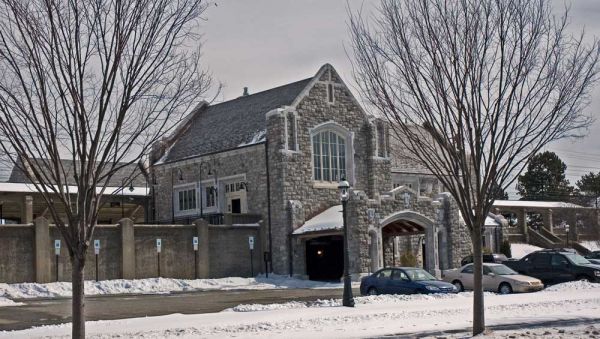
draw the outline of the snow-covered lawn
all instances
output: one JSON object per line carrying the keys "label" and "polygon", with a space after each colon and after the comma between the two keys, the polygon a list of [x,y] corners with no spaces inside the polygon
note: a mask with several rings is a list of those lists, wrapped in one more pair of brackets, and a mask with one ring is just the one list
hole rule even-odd
{"label": "snow-covered lawn", "polygon": [[[333,283],[304,280],[277,275],[270,275],[268,279],[263,276],[255,278],[245,278],[235,277],[215,279],[200,279],[194,280],[163,278],[155,278],[131,280],[120,279],[101,281],[85,281],[85,295],[124,294],[152,294],[203,290],[266,289],[307,288],[319,289],[342,288],[342,283]],[[2,297],[11,299],[32,298],[63,297],[70,297],[72,292],[70,282],[56,282],[47,284],[31,283],[22,283],[12,284],[0,283],[0,305],[2,305]]]}
{"label": "snow-covered lawn", "polygon": [[516,259],[520,259],[528,254],[543,249],[541,248],[533,245],[521,243],[511,243],[511,252],[512,258]]}
{"label": "snow-covered lawn", "polygon": [[[300,338],[320,338],[359,337],[467,329],[471,324],[472,293],[465,292],[454,295],[375,296],[356,298],[356,308],[347,308],[340,306],[340,300],[327,300],[310,303],[300,302],[266,305],[243,305],[218,313],[189,315],[173,314],[164,316],[105,321],[87,322],[87,333],[89,338],[126,338],[133,337],[156,338],[205,338],[246,337],[257,338],[271,337]],[[583,282],[571,282],[553,287],[538,293],[505,295],[486,293],[486,317],[488,325],[517,324],[529,324],[561,320],[600,319],[600,285]],[[21,331],[0,333],[1,338],[69,337],[70,324],[47,326]]]}

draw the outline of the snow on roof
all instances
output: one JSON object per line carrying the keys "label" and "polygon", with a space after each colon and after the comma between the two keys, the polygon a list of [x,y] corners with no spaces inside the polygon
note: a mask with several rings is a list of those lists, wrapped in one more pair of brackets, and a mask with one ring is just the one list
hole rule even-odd
{"label": "snow on roof", "polygon": [[303,234],[313,232],[329,231],[336,230],[341,230],[343,226],[342,205],[335,205],[314,217],[305,222],[300,228],[296,229],[293,233],[295,235]]}
{"label": "snow on roof", "polygon": [[485,226],[501,226],[493,217],[487,216],[485,222]]}
{"label": "snow on roof", "polygon": [[[38,191],[33,184],[22,183],[18,183],[0,182],[0,192],[14,192],[35,193]],[[107,187],[103,195],[112,195],[112,194],[128,196],[146,196],[148,193],[148,188],[144,187],[134,187],[132,192],[129,188],[125,188],[122,193],[120,187]],[[78,190],[76,186],[68,186],[68,191],[72,194],[76,194]],[[100,188],[97,188],[97,192],[100,193]]]}
{"label": "snow on roof", "polygon": [[535,201],[513,200],[495,200],[494,205],[496,207],[523,207],[546,208],[581,208],[582,206],[576,204],[564,202],[542,201]]}

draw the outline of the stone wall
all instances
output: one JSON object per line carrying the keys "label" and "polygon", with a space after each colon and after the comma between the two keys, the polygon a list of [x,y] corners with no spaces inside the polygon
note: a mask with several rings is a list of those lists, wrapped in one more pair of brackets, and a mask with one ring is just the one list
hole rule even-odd
{"label": "stone wall", "polygon": [[26,281],[35,281],[35,253],[33,250],[35,247],[35,228],[31,225],[2,225],[0,228],[0,282],[11,283]]}
{"label": "stone wall", "polygon": [[[248,184],[247,194],[248,208],[248,213],[266,215],[267,207],[266,173],[265,150],[264,143],[253,145],[213,155],[199,157],[170,164],[154,165],[153,170],[156,184],[154,188],[155,212],[155,221],[161,222],[170,222],[172,218],[172,205],[173,187],[197,183],[201,180],[221,181],[225,178],[236,176],[245,176],[245,180]],[[224,189],[219,187],[218,196],[222,214],[227,212],[224,208]],[[200,207],[193,216],[199,216]],[[212,170],[210,176],[208,172],[208,166]],[[201,171],[200,163],[204,163]],[[204,213],[210,213],[205,208]],[[199,197],[196,203],[200,203]]]}
{"label": "stone wall", "polygon": [[[250,255],[248,240],[249,235],[255,237],[255,248],[252,259],[254,275],[264,272],[263,255],[259,245],[261,241],[260,226],[243,226],[209,225],[201,221],[194,225],[134,225],[129,219],[122,219],[118,225],[98,225],[94,231],[94,236],[86,257],[85,279],[90,280],[95,279],[95,258],[93,240],[99,239],[101,246],[98,258],[98,280],[126,278],[146,278],[159,276],[158,271],[159,258],[156,247],[156,239],[161,239],[160,268],[160,277],[193,279],[195,274],[194,256],[197,256],[197,270],[199,278],[214,278],[230,276],[251,276]],[[66,243],[55,226],[49,225],[44,218],[38,218],[33,225],[0,226],[0,283],[71,281],[71,266]],[[61,240],[61,247],[58,259],[58,273],[56,269],[55,240]],[[194,252],[192,240],[194,236],[199,236],[199,252]],[[133,236],[129,239],[123,236],[127,227],[133,231]],[[36,241],[41,241],[41,245],[36,247]]]}

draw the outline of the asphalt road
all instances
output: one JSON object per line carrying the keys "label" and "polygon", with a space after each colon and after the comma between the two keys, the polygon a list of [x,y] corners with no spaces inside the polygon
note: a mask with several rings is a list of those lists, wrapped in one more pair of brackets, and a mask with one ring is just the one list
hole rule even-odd
{"label": "asphalt road", "polygon": [[[319,299],[342,298],[342,289],[281,289],[279,290],[245,290],[223,291],[208,291],[155,295],[127,295],[91,296],[86,298],[86,320],[104,320],[163,315],[175,313],[192,314],[218,312],[242,304],[259,304],[280,303],[293,300],[300,301],[313,301]],[[15,330],[24,329],[36,326],[63,323],[71,321],[71,298],[66,298],[55,299],[15,300],[26,304],[21,306],[0,307],[0,330]],[[359,295],[356,289],[354,295]]]}

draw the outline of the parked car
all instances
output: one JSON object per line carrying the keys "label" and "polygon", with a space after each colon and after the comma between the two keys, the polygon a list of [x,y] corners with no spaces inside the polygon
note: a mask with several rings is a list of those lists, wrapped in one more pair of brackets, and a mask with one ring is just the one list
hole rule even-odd
{"label": "parked car", "polygon": [[592,252],[585,256],[585,258],[590,259],[599,259],[600,261],[600,251],[592,251]]}
{"label": "parked car", "polygon": [[[519,274],[503,264],[489,263],[483,263],[483,286],[484,290],[497,292],[503,294],[509,294],[515,292],[531,292],[538,291],[544,288],[543,284],[539,279]],[[473,289],[474,279],[473,268],[473,264],[468,264],[460,268],[444,271],[443,276],[444,281],[452,283],[459,291],[467,289]]]}
{"label": "parked car", "polygon": [[364,295],[393,294],[412,294],[423,293],[427,294],[434,293],[454,293],[458,292],[453,285],[438,279],[426,271],[420,268],[404,267],[398,268],[384,268],[362,279],[359,292]]}
{"label": "parked car", "polygon": [[596,265],[600,265],[600,259],[586,259],[591,263]]}
{"label": "parked car", "polygon": [[600,265],[595,265],[580,255],[573,251],[564,249],[551,249],[537,251],[529,254],[520,260],[510,260],[503,263],[521,274],[528,275],[542,280],[546,284],[553,284],[576,280],[586,280],[592,282],[600,282]]}
{"label": "parked car", "polygon": [[[483,254],[483,262],[486,263],[501,263],[509,259],[504,254],[498,253],[494,253],[492,254]],[[473,263],[473,259],[472,255],[468,255],[470,256],[464,257],[461,261],[461,266],[467,265],[468,264]]]}

